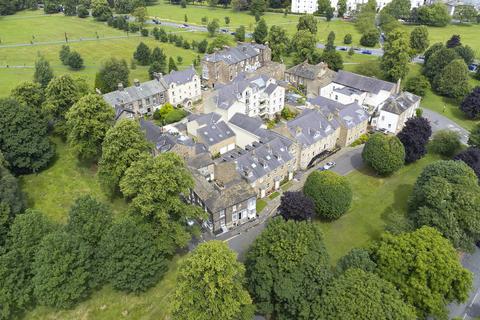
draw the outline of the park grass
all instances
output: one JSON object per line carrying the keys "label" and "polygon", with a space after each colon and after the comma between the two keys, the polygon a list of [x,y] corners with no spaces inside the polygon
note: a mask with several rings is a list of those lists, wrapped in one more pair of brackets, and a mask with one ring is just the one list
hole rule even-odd
{"label": "park grass", "polygon": [[93,196],[101,201],[109,204],[117,215],[126,210],[127,206],[126,202],[122,199],[115,199],[113,202],[104,195],[100,188],[96,175],[96,167],[86,167],[79,164],[70,147],[59,139],[54,139],[56,146],[56,160],[46,169],[37,174],[33,174],[21,176],[20,180],[22,189],[26,194],[29,208],[37,209],[53,220],[61,223],[66,222],[69,209],[77,197],[89,194]]}
{"label": "park grass", "polygon": [[366,167],[346,175],[353,189],[353,201],[350,210],[338,220],[331,222],[319,222],[323,232],[325,242],[332,264],[336,263],[338,259],[348,253],[352,248],[368,246],[374,240],[378,239],[384,230],[386,217],[396,212],[406,213],[408,196],[409,197],[416,179],[426,165],[441,158],[433,155],[427,155],[422,159],[401,169],[390,177],[383,178],[378,176]]}
{"label": "park grass", "polygon": [[52,308],[44,307],[38,307],[27,313],[23,318],[25,320],[76,320],[81,319],[85,320],[96,319],[108,320],[129,319],[148,319],[163,320],[170,319],[170,311],[171,301],[175,288],[179,265],[183,258],[176,257],[169,264],[169,268],[163,279],[150,289],[144,293],[138,295],[122,293],[114,290],[108,285],[99,291],[93,293],[91,297],[73,308],[68,310],[63,310],[59,311]]}

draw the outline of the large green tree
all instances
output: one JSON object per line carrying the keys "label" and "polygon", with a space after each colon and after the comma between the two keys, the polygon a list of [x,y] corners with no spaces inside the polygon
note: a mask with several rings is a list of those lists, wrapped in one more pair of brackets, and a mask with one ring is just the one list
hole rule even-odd
{"label": "large green tree", "polygon": [[398,30],[394,30],[388,34],[387,40],[384,44],[384,53],[381,59],[381,68],[384,72],[387,79],[394,81],[405,78],[409,70],[408,66],[410,59],[410,49],[408,36],[405,32]]}
{"label": "large green tree", "polygon": [[377,274],[394,285],[400,292],[406,302],[416,308],[418,318],[424,318],[430,315],[442,318],[446,318],[445,306],[450,302],[455,301],[461,302],[467,299],[472,281],[472,274],[461,266],[456,252],[447,239],[443,238],[439,232],[429,227],[423,227],[412,233],[404,233],[397,236],[389,234],[384,234],[379,242],[374,246],[374,259],[377,264]]}
{"label": "large green tree", "polygon": [[422,6],[417,9],[417,13],[418,21],[421,24],[439,27],[443,27],[447,25],[451,21],[451,17],[448,12],[445,3],[433,3],[435,4]]}
{"label": "large green tree", "polygon": [[385,12],[398,19],[403,18],[401,19],[409,18],[410,16],[410,12],[411,4],[410,0],[393,0],[385,6],[381,11]]}
{"label": "large green tree", "polygon": [[347,179],[346,178],[331,171],[321,171],[316,170],[309,175],[304,185],[303,192],[314,201],[317,215],[323,219],[332,220],[337,219],[347,211],[350,207],[353,195],[351,187]]}
{"label": "large green tree", "polygon": [[318,10],[317,12],[321,14],[325,13],[327,10],[327,9],[331,7],[331,1],[329,0],[317,0],[318,6]]}
{"label": "large green tree", "polygon": [[32,306],[35,300],[33,292],[34,288],[32,281],[34,275],[33,264],[35,255],[43,238],[56,228],[46,217],[43,213],[32,210],[27,210],[24,214],[18,215],[15,219],[10,229],[5,247],[5,252],[0,258],[0,306],[0,319],[8,319]]}
{"label": "large green tree", "polygon": [[54,74],[49,62],[42,56],[41,56],[36,60],[35,64],[34,81],[40,84],[42,88],[46,88],[47,86],[54,76]]}
{"label": "large green tree", "polygon": [[167,269],[166,264],[166,260],[164,254],[160,249],[155,239],[154,232],[150,225],[142,222],[135,221],[134,218],[127,216],[116,223],[110,228],[106,230],[99,245],[99,255],[101,255],[103,276],[118,290],[137,293],[142,292],[155,284]]}
{"label": "large green tree", "polygon": [[417,26],[411,31],[410,36],[410,46],[413,51],[418,54],[423,52],[428,48],[429,44],[429,37],[428,28],[424,26]]}
{"label": "large green tree", "polygon": [[470,92],[469,81],[469,74],[468,67],[462,59],[457,59],[452,61],[442,69],[442,71],[438,74],[437,74],[433,80],[432,86],[436,92],[442,95],[456,99],[460,99],[466,96]]}
{"label": "large green tree", "polygon": [[117,90],[119,83],[122,83],[126,88],[129,84],[129,71],[128,66],[125,60],[120,60],[115,58],[111,58],[104,63],[96,75],[95,82],[95,88],[99,89],[102,93],[106,93]]}
{"label": "large green tree", "polygon": [[380,133],[376,133],[369,138],[362,152],[362,157],[366,164],[376,171],[379,175],[389,175],[401,168],[403,166],[405,157],[405,150],[403,145],[397,137],[393,136],[386,136]]}
{"label": "large green tree", "polygon": [[252,319],[253,315],[252,301],[247,291],[244,287],[245,277],[244,267],[236,258],[236,254],[229,249],[226,243],[219,241],[209,241],[200,245],[181,264],[179,271],[173,305],[173,318],[180,320],[199,320],[222,319],[229,320]]}
{"label": "large green tree", "polygon": [[44,112],[54,124],[55,130],[59,134],[64,136],[67,134],[66,121],[65,117],[67,112],[81,97],[83,93],[80,89],[77,83],[71,76],[66,74],[52,79],[47,87],[45,92],[46,100],[42,107]]}
{"label": "large green tree", "polygon": [[297,222],[293,220],[286,221],[281,217],[270,220],[267,226],[253,244],[247,254],[246,264],[248,288],[259,313],[272,316],[276,319],[295,319],[302,320],[315,318],[312,308],[313,302],[324,290],[331,276],[328,255],[324,245],[322,233],[318,224],[307,222]]}
{"label": "large green tree", "polygon": [[11,99],[0,99],[0,150],[8,163],[12,171],[16,173],[24,173],[37,172],[47,166],[54,155],[54,148],[47,135],[47,121],[35,110],[27,106],[20,104],[16,101]]}
{"label": "large green tree", "polygon": [[462,161],[440,161],[427,165],[418,178],[409,202],[409,214],[414,223],[418,227],[426,225],[436,228],[457,248],[471,250],[475,241],[480,238],[480,199],[478,195],[480,191],[477,177],[472,169]]}
{"label": "large green tree", "polygon": [[34,276],[32,280],[35,296],[39,304],[59,308],[68,308],[87,296],[89,292],[90,274],[88,249],[83,241],[61,230],[48,234],[43,238],[35,255],[33,264]]}
{"label": "large green tree", "polygon": [[19,102],[36,109],[39,110],[41,106],[45,99],[44,92],[40,84],[39,83],[26,81],[16,86],[11,92],[11,97]]}
{"label": "large green tree", "polygon": [[103,190],[110,196],[115,195],[119,190],[119,183],[125,172],[130,166],[134,162],[139,159],[140,154],[149,151],[149,146],[144,135],[140,128],[138,122],[125,119],[117,122],[114,127],[110,128],[107,132],[102,145],[102,156],[99,165],[98,178]]}
{"label": "large green tree", "polygon": [[74,104],[66,114],[68,138],[68,142],[72,146],[74,151],[79,158],[86,161],[97,160],[101,154],[101,147],[107,131],[113,126],[115,113],[112,107],[104,101],[102,97],[96,94],[90,94],[81,98],[78,102]]}
{"label": "large green tree", "polygon": [[149,47],[143,42],[139,42],[141,43],[138,45],[136,50],[133,55],[134,59],[138,61],[140,65],[148,65],[151,61],[151,51]]}
{"label": "large green tree", "polygon": [[432,80],[439,74],[440,74],[445,67],[451,62],[459,57],[455,50],[450,48],[447,48],[438,44],[435,44],[425,52],[425,62],[423,66],[423,72],[425,76]]}
{"label": "large green tree", "polygon": [[270,29],[267,40],[272,51],[272,60],[277,61],[282,61],[282,56],[285,55],[289,46],[290,42],[285,29],[279,26],[274,25]]}
{"label": "large green tree", "polygon": [[349,319],[353,317],[358,320],[381,319],[385,319],[408,320],[416,318],[415,309],[403,301],[401,295],[391,283],[379,277],[378,275],[358,269],[349,269],[343,274],[336,278],[321,297],[318,298],[315,308],[317,317],[326,320]]}
{"label": "large green tree", "polygon": [[299,30],[292,39],[292,45],[291,43],[292,52],[294,52],[294,59],[295,63],[301,63],[307,60],[312,63],[313,58],[316,48],[316,36],[307,30]]}
{"label": "large green tree", "polygon": [[362,248],[354,248],[348,253],[338,260],[336,267],[336,273],[341,274],[348,270],[352,268],[356,269],[360,269],[367,272],[372,272],[376,269],[376,265],[371,258],[371,254],[369,250]]}
{"label": "large green tree", "polygon": [[267,41],[268,33],[268,28],[266,23],[264,19],[262,18],[257,24],[255,28],[252,36],[256,43],[263,44]]}
{"label": "large green tree", "polygon": [[297,26],[297,31],[304,30],[306,30],[313,34],[317,34],[317,22],[316,18],[313,15],[308,14],[300,16]]}

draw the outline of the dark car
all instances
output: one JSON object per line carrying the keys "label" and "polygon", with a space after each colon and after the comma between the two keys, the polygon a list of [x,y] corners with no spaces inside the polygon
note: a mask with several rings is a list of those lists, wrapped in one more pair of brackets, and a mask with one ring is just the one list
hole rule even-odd
{"label": "dark car", "polygon": [[372,51],[368,50],[363,50],[362,49],[361,54],[365,54],[370,55],[372,54]]}
{"label": "dark car", "polygon": [[189,25],[184,23],[183,26],[185,27],[189,27]]}
{"label": "dark car", "polygon": [[344,51],[346,51],[349,50],[345,47],[339,47],[339,50]]}
{"label": "dark car", "polygon": [[231,32],[230,34],[234,36],[236,35],[236,32]]}
{"label": "dark car", "polygon": [[477,71],[475,70],[479,67],[478,66],[477,64],[472,64],[468,65],[468,67],[469,71],[473,71],[471,72]]}

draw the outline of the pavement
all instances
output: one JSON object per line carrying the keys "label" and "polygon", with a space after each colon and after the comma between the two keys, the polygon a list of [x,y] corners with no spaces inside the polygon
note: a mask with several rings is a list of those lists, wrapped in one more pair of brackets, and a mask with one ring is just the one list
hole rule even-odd
{"label": "pavement", "polygon": [[448,306],[450,319],[454,318],[458,318],[464,320],[469,320],[478,319],[480,316],[480,249],[477,247],[475,247],[475,251],[470,254],[465,254],[462,258],[462,265],[473,273],[473,287],[466,302],[460,304],[452,303]]}
{"label": "pavement", "polygon": [[434,132],[445,129],[448,129],[459,133],[462,143],[467,144],[469,133],[468,131],[453,121],[447,118],[441,114],[431,110],[423,108],[423,116],[428,119],[429,119],[432,127],[432,131]]}

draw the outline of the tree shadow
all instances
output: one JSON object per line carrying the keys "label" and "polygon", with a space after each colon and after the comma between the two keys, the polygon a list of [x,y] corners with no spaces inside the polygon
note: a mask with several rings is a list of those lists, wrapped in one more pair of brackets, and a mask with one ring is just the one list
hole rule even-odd
{"label": "tree shadow", "polygon": [[385,230],[394,233],[398,233],[405,232],[411,230],[411,223],[409,219],[407,214],[409,197],[411,196],[413,190],[413,186],[408,184],[400,184],[394,191],[394,200],[392,204],[387,207],[381,215],[381,218],[385,224]]}

